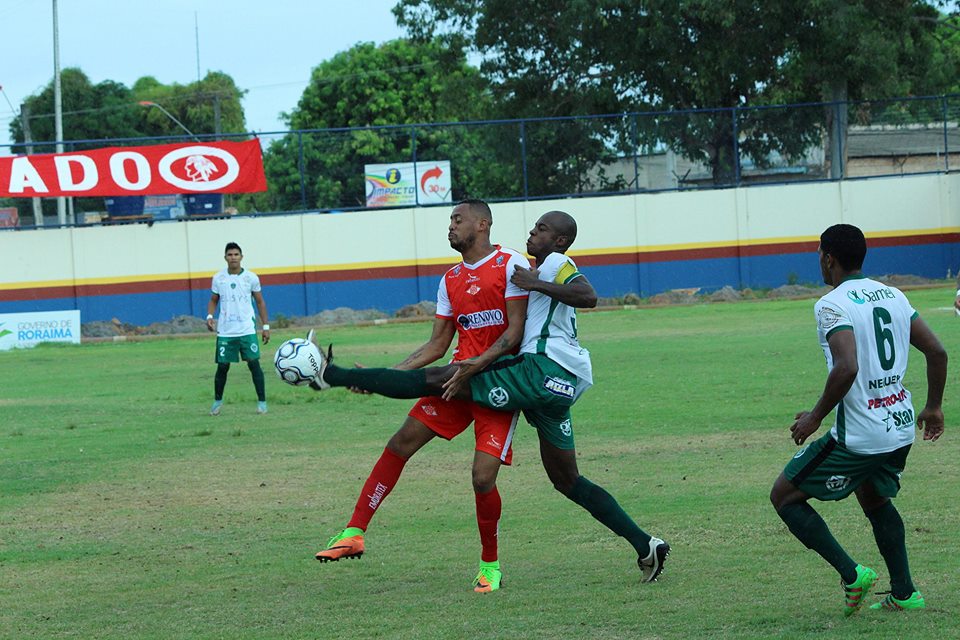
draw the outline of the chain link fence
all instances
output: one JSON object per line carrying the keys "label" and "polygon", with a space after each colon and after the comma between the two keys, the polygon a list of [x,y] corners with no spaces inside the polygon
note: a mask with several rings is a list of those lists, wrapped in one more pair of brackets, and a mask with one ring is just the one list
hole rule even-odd
{"label": "chain link fence", "polygon": [[[161,219],[181,219],[193,216],[261,215],[307,211],[334,212],[367,208],[369,165],[450,163],[450,190],[445,203],[476,196],[491,201],[522,200],[748,186],[762,184],[850,179],[950,171],[960,165],[960,95],[861,102],[829,103],[610,115],[259,133],[269,191],[256,194],[227,195],[199,210],[189,208],[188,196],[169,196],[170,213]],[[109,198],[77,198],[70,201],[71,224],[90,224],[147,220],[151,216],[111,216]],[[39,210],[46,225],[57,225],[56,199],[43,199],[36,205],[29,199],[0,199],[0,210],[16,209],[21,227],[37,226]],[[186,137],[65,141],[66,152],[104,147],[197,141]],[[52,153],[53,143],[32,144],[31,153]],[[221,135],[215,139],[248,139],[255,134]],[[8,154],[26,153],[24,145],[8,145]]]}

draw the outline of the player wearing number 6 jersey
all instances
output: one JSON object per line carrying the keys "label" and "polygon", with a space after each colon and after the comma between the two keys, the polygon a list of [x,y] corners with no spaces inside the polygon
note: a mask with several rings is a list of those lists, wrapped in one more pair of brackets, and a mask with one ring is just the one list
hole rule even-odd
{"label": "player wearing number 6 jersey", "polygon": [[[815,551],[839,572],[844,593],[844,615],[856,613],[878,577],[874,570],[856,563],[834,538],[822,517],[808,504],[809,499],[840,500],[854,493],[872,526],[876,543],[890,573],[891,593],[870,608],[896,610],[924,608],[924,599],[911,580],[905,543],[905,526],[893,503],[917,428],[924,428],[924,440],[937,440],[945,429],[941,405],[947,370],[947,355],[940,342],[899,290],[863,276],[861,269],[867,245],[860,229],[840,223],[822,233],[818,254],[824,282],[835,288],[815,304],[818,333],[829,371],[824,391],[813,409],[798,413],[790,432],[796,444],[803,444],[819,427],[828,414],[836,407],[836,419],[831,431],[798,452],[775,481],[770,500],[790,531],[806,546]],[[915,416],[910,393],[904,386],[910,344],[926,356],[927,395],[925,407]]]}

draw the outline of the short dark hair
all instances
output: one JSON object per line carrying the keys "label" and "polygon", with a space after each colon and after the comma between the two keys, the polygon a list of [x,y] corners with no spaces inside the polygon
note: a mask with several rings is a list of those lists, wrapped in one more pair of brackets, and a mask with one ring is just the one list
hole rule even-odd
{"label": "short dark hair", "polygon": [[474,214],[487,220],[492,223],[492,212],[488,204],[484,200],[473,198],[469,198],[459,201],[456,206],[467,205]]}
{"label": "short dark hair", "polygon": [[225,247],[224,254],[225,254],[232,249],[235,249],[242,254],[242,251],[239,245],[235,242],[228,242]]}
{"label": "short dark hair", "polygon": [[858,227],[848,224],[836,224],[825,230],[820,237],[820,248],[823,253],[833,256],[844,270],[850,271],[859,270],[862,266],[867,250],[864,234]]}

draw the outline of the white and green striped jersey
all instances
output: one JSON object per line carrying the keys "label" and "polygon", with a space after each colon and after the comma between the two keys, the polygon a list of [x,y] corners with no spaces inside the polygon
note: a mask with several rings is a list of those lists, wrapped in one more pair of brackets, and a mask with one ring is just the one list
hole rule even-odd
{"label": "white and green striped jersey", "polygon": [[217,330],[218,336],[233,337],[256,334],[255,317],[252,296],[252,292],[261,291],[261,285],[258,277],[254,272],[244,269],[238,274],[230,274],[226,268],[213,276],[211,288],[213,293],[219,295],[219,314],[217,324]]}
{"label": "white and green striped jersey", "polygon": [[837,331],[852,330],[855,337],[859,372],[851,388],[837,407],[835,423],[831,431],[833,438],[855,453],[874,454],[889,452],[912,443],[915,436],[915,419],[910,393],[903,385],[908,363],[911,321],[918,315],[900,290],[862,276],[855,276],[844,281],[815,304],[819,340],[824,352],[829,370],[834,367],[827,339]]}
{"label": "white and green striped jersey", "polygon": [[[541,353],[578,377],[575,399],[593,384],[592,369],[589,351],[579,345],[577,338],[576,309],[539,292],[531,292],[528,300],[527,315],[520,353]],[[582,275],[571,258],[559,253],[551,253],[538,268],[540,280],[564,285]]]}

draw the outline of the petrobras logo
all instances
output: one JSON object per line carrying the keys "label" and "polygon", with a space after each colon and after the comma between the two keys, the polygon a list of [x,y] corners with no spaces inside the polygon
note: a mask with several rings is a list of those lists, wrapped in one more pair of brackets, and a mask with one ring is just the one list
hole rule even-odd
{"label": "petrobras logo", "polygon": [[504,325],[505,323],[504,312],[498,309],[480,311],[468,314],[462,314],[457,317],[457,321],[464,330],[472,330],[486,327]]}
{"label": "petrobras logo", "polygon": [[492,406],[497,408],[505,406],[509,400],[509,394],[503,387],[493,387],[488,394],[488,400]]}
{"label": "petrobras logo", "polygon": [[543,387],[549,392],[555,395],[571,399],[574,397],[576,388],[572,382],[560,378],[547,376],[544,380]]}
{"label": "petrobras logo", "polygon": [[833,475],[826,481],[825,486],[829,491],[838,492],[847,488],[850,483],[850,478],[838,475]]}

